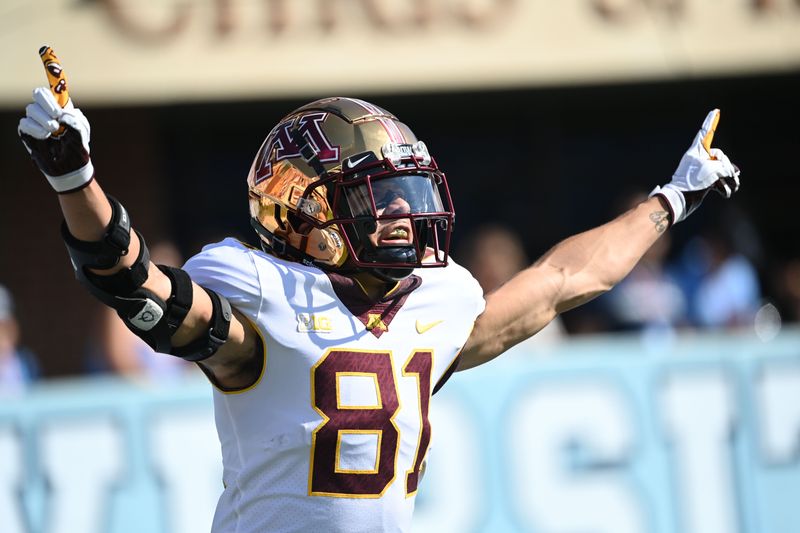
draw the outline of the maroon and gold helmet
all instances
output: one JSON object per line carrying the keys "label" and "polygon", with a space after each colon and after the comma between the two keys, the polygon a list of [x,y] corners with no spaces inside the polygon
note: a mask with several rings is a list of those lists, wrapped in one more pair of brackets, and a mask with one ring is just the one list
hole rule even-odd
{"label": "maroon and gold helmet", "polygon": [[261,238],[264,249],[274,255],[327,269],[369,270],[386,279],[402,279],[415,268],[446,266],[454,213],[445,176],[438,168],[424,143],[418,140],[410,129],[390,113],[374,105],[352,98],[335,97],[317,100],[290,113],[269,134],[258,151],[248,176],[251,223]]}

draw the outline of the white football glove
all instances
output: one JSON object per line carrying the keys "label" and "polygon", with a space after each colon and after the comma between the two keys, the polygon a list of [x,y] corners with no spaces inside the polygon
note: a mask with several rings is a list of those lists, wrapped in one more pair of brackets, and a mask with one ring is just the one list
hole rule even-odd
{"label": "white football glove", "polygon": [[[18,133],[25,147],[52,187],[59,193],[71,192],[84,187],[93,179],[94,171],[89,155],[90,125],[84,114],[69,101],[64,108],[59,105],[51,91],[46,87],[40,87],[33,90],[33,102],[26,107],[26,117],[19,120]],[[65,131],[59,135],[54,135],[63,124]]]}
{"label": "white football glove", "polygon": [[709,190],[715,190],[727,199],[739,189],[739,177],[740,171],[721,150],[709,148],[719,119],[719,109],[714,109],[709,113],[687,152],[683,156],[670,182],[662,187],[656,187],[649,196],[659,195],[666,201],[671,212],[673,224],[683,220],[699,207]]}

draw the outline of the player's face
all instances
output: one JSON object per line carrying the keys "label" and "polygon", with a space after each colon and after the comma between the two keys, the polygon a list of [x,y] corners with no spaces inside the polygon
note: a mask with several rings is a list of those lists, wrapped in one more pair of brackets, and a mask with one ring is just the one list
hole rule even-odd
{"label": "player's face", "polygon": [[370,198],[368,186],[363,183],[345,189],[344,195],[348,203],[350,212],[355,217],[367,216],[376,218],[376,230],[367,236],[373,247],[410,245],[414,243],[413,225],[410,217],[403,215],[442,213],[444,209],[435,178],[427,174],[392,176],[373,180],[370,185],[372,194]]}
{"label": "player's face", "polygon": [[[373,183],[373,192],[378,216],[406,214],[411,213],[411,205],[406,198],[407,192],[394,180],[384,180]],[[376,231],[369,236],[374,246],[391,246],[412,244],[412,226],[409,219],[405,218],[378,220]]]}

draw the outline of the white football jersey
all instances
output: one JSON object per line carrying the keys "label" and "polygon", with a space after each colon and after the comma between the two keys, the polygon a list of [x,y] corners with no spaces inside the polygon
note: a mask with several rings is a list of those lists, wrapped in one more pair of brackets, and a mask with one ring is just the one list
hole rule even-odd
{"label": "white football jersey", "polygon": [[216,425],[222,447],[225,488],[216,510],[213,527],[214,533],[409,531],[420,472],[432,436],[428,413],[430,398],[436,386],[446,380],[484,305],[481,288],[466,270],[452,262],[445,268],[418,269],[379,302],[370,302],[353,279],[279,259],[229,238],[206,248],[184,266],[196,283],[218,292],[251,321],[263,340],[265,362],[260,380],[243,391],[214,391]]}

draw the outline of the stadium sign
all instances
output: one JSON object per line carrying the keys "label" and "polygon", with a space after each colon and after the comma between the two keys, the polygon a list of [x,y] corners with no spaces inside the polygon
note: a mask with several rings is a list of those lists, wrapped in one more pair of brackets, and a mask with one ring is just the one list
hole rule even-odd
{"label": "stadium sign", "polygon": [[5,0],[3,12],[4,31],[0,35],[0,67],[7,75],[0,78],[0,106],[17,106],[27,100],[31,85],[40,81],[36,52],[42,43],[54,46],[70,75],[74,94],[86,102],[125,103],[176,102],[357,93],[519,87],[750,73],[790,71],[800,67],[800,2],[793,0],[561,0],[557,2],[512,0],[169,0],[88,0],[80,2],[65,0]]}

